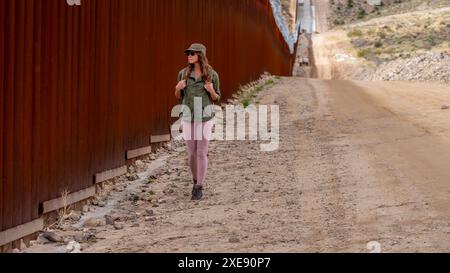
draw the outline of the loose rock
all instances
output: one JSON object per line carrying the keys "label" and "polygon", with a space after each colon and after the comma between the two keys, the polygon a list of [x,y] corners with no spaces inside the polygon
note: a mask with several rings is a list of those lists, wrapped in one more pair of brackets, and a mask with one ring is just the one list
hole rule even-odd
{"label": "loose rock", "polygon": [[68,218],[73,221],[79,221],[81,218],[81,213],[76,211],[71,211],[71,213],[70,213]]}
{"label": "loose rock", "polygon": [[120,230],[124,228],[124,226],[123,225],[119,223],[115,223],[114,226],[114,227],[116,230]]}
{"label": "loose rock", "polygon": [[45,245],[46,241],[44,240],[47,240],[49,242],[55,242],[55,243],[59,242],[63,242],[63,238],[55,233],[55,232],[50,231],[46,231],[39,235],[38,240],[39,241],[43,242]]}
{"label": "loose rock", "polygon": [[85,226],[83,227],[89,227],[87,228],[93,227],[97,227],[102,226],[106,224],[106,221],[103,219],[94,218],[90,218],[86,220],[83,225]]}
{"label": "loose rock", "polygon": [[74,241],[70,241],[66,247],[66,253],[81,253],[81,246],[78,242]]}

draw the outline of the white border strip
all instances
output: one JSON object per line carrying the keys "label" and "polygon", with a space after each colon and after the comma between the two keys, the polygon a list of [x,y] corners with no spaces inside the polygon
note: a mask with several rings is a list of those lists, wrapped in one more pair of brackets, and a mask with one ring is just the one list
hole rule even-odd
{"label": "white border strip", "polygon": [[115,177],[123,175],[127,173],[127,166],[125,165],[118,168],[113,169],[102,172],[95,175],[95,183],[99,183],[105,181],[106,181]]}
{"label": "white border strip", "polygon": [[49,212],[57,210],[65,206],[67,206],[92,197],[95,195],[95,186],[93,186],[86,189],[81,190],[73,193],[68,194],[67,198],[65,201],[63,197],[61,197],[43,202],[43,214],[45,214]]}
{"label": "white border strip", "polygon": [[144,147],[128,151],[127,152],[127,159],[130,159],[138,157],[144,155],[150,154],[152,151],[152,150],[151,146],[146,146],[148,147]]}
{"label": "white border strip", "polygon": [[159,135],[151,136],[151,143],[167,142],[171,140],[171,138],[170,134],[167,134],[163,135]]}
{"label": "white border strip", "polygon": [[42,218],[38,218],[38,219],[32,221],[12,228],[4,231],[0,232],[0,246],[3,246],[14,241],[21,239],[27,236],[40,231],[44,228],[44,222]]}

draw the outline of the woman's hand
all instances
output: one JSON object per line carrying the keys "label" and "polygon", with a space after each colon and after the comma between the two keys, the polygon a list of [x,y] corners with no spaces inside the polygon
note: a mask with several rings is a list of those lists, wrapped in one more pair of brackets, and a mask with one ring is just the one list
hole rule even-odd
{"label": "woman's hand", "polygon": [[210,94],[213,101],[217,100],[218,96],[214,89],[213,84],[212,82],[208,81],[207,80],[204,86],[204,87]]}
{"label": "woman's hand", "polygon": [[213,93],[214,89],[212,82],[206,81],[205,85],[204,86],[207,91],[211,94]]}
{"label": "woman's hand", "polygon": [[181,90],[185,88],[186,86],[186,80],[183,80],[179,81],[175,88],[175,95],[177,99],[181,99]]}
{"label": "woman's hand", "polygon": [[183,80],[179,81],[176,87],[177,90],[181,90],[185,88],[186,86],[186,80]]}

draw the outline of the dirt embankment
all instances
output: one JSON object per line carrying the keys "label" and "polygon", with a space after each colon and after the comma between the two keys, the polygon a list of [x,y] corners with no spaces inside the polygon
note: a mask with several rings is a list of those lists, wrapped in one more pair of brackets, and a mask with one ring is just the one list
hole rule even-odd
{"label": "dirt embankment", "polygon": [[389,0],[377,1],[381,4],[376,4],[376,0],[369,1],[365,0],[330,0],[325,2],[330,2],[329,6],[331,11],[329,17],[329,21],[333,26],[337,26],[357,22],[362,22],[376,18],[405,13],[435,9],[437,9],[450,6],[450,0]]}
{"label": "dirt embankment", "polygon": [[[409,12],[376,18],[367,21],[350,24],[312,35],[313,61],[318,72],[313,75],[323,79],[388,80],[422,81],[448,83],[450,82],[450,51],[448,21],[450,14],[450,7],[430,10]],[[324,11],[318,10],[318,18],[326,18],[327,15],[320,14]]]}

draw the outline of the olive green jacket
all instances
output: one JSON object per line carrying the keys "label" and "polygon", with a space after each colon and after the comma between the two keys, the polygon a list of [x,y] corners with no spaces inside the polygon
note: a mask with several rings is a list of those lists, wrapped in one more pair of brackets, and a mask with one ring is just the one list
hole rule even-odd
{"label": "olive green jacket", "polygon": [[[195,76],[193,71],[192,71],[187,81],[187,86],[181,90],[182,98],[182,105],[189,108],[191,116],[189,118],[187,111],[181,111],[180,116],[183,120],[192,122],[197,121],[203,121],[203,122],[211,120],[215,115],[214,110],[210,113],[203,114],[203,112],[207,106],[212,105],[216,102],[216,103],[220,103],[221,96],[220,85],[220,81],[218,73],[214,70],[211,71],[212,79],[212,83],[215,91],[219,97],[216,101],[213,101],[209,92],[204,88],[205,82],[201,76],[196,81]],[[194,113],[194,98],[200,98],[202,102],[202,113]],[[178,74],[178,82],[184,78],[187,68],[183,68]]]}

